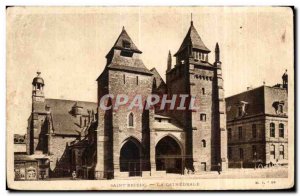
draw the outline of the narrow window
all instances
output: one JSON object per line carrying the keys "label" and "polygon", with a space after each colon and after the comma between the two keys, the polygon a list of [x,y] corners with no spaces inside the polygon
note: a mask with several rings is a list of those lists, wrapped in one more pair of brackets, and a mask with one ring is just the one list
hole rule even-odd
{"label": "narrow window", "polygon": [[230,127],[228,130],[228,140],[231,140],[232,138],[232,129]]}
{"label": "narrow window", "polygon": [[123,74],[123,84],[127,83],[126,82],[125,74]]}
{"label": "narrow window", "polygon": [[128,119],[129,117],[128,121],[128,125],[131,127],[135,126],[134,125],[134,121],[133,117],[134,119],[133,113],[130,113]]}
{"label": "narrow window", "polygon": [[282,145],[280,145],[279,153],[280,157],[280,159],[284,159],[284,146]]}
{"label": "narrow window", "polygon": [[242,139],[243,137],[243,132],[242,127],[238,127],[238,131],[239,139]]}
{"label": "narrow window", "polygon": [[274,123],[270,123],[270,137],[275,137],[275,124]]}
{"label": "narrow window", "polygon": [[200,114],[200,121],[206,121],[206,114]]}
{"label": "narrow window", "polygon": [[139,83],[139,79],[137,75],[136,77],[136,83],[138,86]]}
{"label": "narrow window", "polygon": [[252,138],[256,138],[257,137],[257,133],[256,124],[253,124],[252,127]]}
{"label": "narrow window", "polygon": [[256,159],[257,157],[257,150],[255,145],[253,145],[252,148],[252,153],[253,159]]}
{"label": "narrow window", "polygon": [[204,147],[205,149],[206,145],[206,141],[204,140],[202,140],[202,147]]}
{"label": "narrow window", "polygon": [[202,93],[204,96],[205,92],[205,88],[202,88]]}
{"label": "narrow window", "polygon": [[279,126],[279,137],[285,138],[284,137],[284,124],[280,123]]}
{"label": "narrow window", "polygon": [[275,145],[272,144],[270,147],[270,152],[271,158],[272,156],[274,160],[275,158]]}
{"label": "narrow window", "polygon": [[242,148],[239,148],[239,153],[241,161],[244,157],[244,152]]}
{"label": "narrow window", "polygon": [[230,147],[228,147],[228,159],[232,159],[232,148]]}

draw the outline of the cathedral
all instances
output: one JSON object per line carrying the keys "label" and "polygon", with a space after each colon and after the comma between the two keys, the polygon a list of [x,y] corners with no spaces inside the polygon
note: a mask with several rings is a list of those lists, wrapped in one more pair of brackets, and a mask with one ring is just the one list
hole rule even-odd
{"label": "cathedral", "polygon": [[[28,120],[28,127],[26,140],[26,155],[15,157],[15,168],[17,159],[19,168],[27,166],[25,157],[37,160],[36,179],[51,177],[70,177],[75,170],[77,178],[94,179],[108,179],[135,176],[163,176],[169,173],[176,173],[180,175],[191,175],[219,169],[226,170],[228,166],[227,153],[227,138],[225,105],[222,72],[222,64],[220,60],[220,50],[217,42],[215,49],[214,62],[210,64],[209,57],[211,51],[205,45],[191,21],[190,27],[179,49],[174,55],[177,61],[173,63],[170,51],[166,63],[166,80],[164,81],[155,68],[149,70],[142,61],[142,52],[134,43],[126,31],[124,27],[116,41],[106,56],[107,61],[104,69],[97,79],[98,88],[97,97],[98,102],[108,94],[140,95],[144,97],[153,94],[161,95],[166,94],[170,97],[174,95],[185,94],[193,98],[199,107],[193,110],[187,109],[179,111],[173,110],[163,110],[157,107],[140,110],[133,109],[129,110],[124,104],[115,109],[110,98],[107,102],[107,106],[113,106],[108,110],[104,110],[99,107],[99,103],[53,99],[46,99],[44,92],[46,86],[40,71],[33,80],[32,103],[32,112]],[[142,98],[142,104],[146,105],[146,100]]]}

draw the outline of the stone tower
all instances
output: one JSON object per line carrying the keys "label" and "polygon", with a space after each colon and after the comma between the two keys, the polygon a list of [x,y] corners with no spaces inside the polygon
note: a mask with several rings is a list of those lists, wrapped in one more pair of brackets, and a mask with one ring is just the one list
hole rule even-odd
{"label": "stone tower", "polygon": [[27,132],[28,137],[27,146],[27,154],[43,154],[48,153],[49,138],[50,126],[49,122],[50,114],[49,109],[45,103],[44,88],[45,84],[43,78],[40,76],[42,72],[37,72],[37,76],[33,79],[32,86],[33,87],[32,92],[32,110],[31,115],[29,119],[29,124]]}
{"label": "stone tower", "polygon": [[[128,109],[129,104],[117,106],[115,106],[116,96],[121,94],[129,96],[129,103],[134,100],[135,95],[141,95],[143,105],[145,104],[146,98],[152,91],[152,85],[153,79],[152,74],[145,66],[140,58],[141,51],[136,46],[123,27],[122,31],[114,45],[106,56],[107,62],[105,69],[98,78],[98,102],[106,95],[110,94],[114,96],[106,100],[106,106],[111,106],[111,109],[106,111],[98,107],[97,148],[97,164],[95,170],[95,178],[99,179],[116,177],[120,175],[120,171],[126,171],[128,167],[133,167],[136,169],[145,169],[143,165],[138,165],[134,160],[142,160],[147,163],[149,159],[149,137],[151,124],[151,119],[153,119],[153,111],[144,112],[142,108],[138,108]],[[128,165],[128,159],[131,159],[131,165]],[[134,152],[129,151],[134,148]]]}
{"label": "stone tower", "polygon": [[[220,70],[216,65],[208,62],[208,57],[210,50],[206,47],[194,26],[192,20],[190,26],[190,27],[179,49],[175,54],[176,60],[176,64],[174,68],[167,70],[166,77],[167,87],[169,95],[178,94],[187,94],[195,99],[195,105],[199,108],[192,110],[187,110],[180,112],[174,112],[170,111],[170,115],[179,121],[186,130],[186,143],[185,150],[186,154],[185,159],[185,167],[196,172],[211,170],[213,170],[221,160],[221,156],[220,136],[226,134],[225,123],[224,104],[222,76]],[[227,149],[227,143],[222,140],[222,149]],[[223,161],[227,163],[226,155],[221,154],[225,157]],[[223,129],[224,134],[221,134],[221,126]]]}

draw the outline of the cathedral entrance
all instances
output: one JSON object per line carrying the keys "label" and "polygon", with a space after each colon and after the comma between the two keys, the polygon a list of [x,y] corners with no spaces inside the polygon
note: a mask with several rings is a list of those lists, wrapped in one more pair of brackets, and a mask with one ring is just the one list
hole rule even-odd
{"label": "cathedral entrance", "polygon": [[129,172],[129,176],[141,176],[142,174],[142,166],[141,162],[142,156],[142,149],[141,145],[138,141],[134,139],[130,139],[122,146],[120,154],[120,171],[123,172]]}
{"label": "cathedral entrance", "polygon": [[166,136],[159,141],[156,146],[156,170],[159,171],[165,171],[168,173],[177,173],[182,174],[183,172],[183,167],[182,160],[183,162],[182,156],[182,152],[181,148],[179,144],[176,140],[169,136]]}

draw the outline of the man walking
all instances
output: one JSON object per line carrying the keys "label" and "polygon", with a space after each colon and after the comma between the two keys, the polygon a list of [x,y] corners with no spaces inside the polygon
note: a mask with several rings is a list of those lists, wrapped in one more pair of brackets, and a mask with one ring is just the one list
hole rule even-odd
{"label": "man walking", "polygon": [[218,171],[219,176],[221,173],[221,163],[219,161],[217,169]]}

